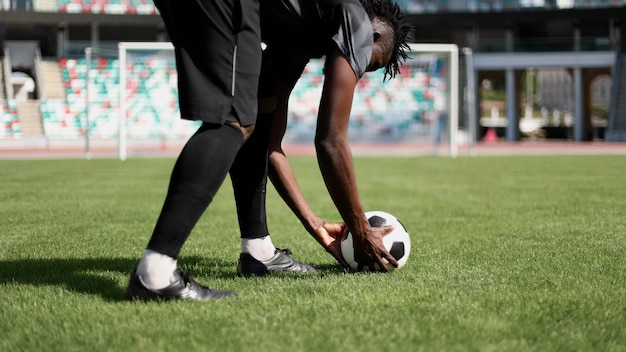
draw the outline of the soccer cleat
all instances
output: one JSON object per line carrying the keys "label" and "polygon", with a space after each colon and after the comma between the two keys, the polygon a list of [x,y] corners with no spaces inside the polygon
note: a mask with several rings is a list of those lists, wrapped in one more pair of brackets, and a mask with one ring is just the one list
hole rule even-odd
{"label": "soccer cleat", "polygon": [[305,273],[319,271],[316,267],[301,263],[295,260],[291,257],[292,252],[288,249],[282,249],[276,248],[274,256],[266,261],[260,261],[254,258],[248,253],[241,253],[239,259],[237,267],[237,276],[261,276],[281,272],[286,272]]}
{"label": "soccer cleat", "polygon": [[131,300],[141,300],[145,301],[158,300],[180,300],[199,301],[210,300],[228,297],[233,297],[237,294],[232,291],[223,291],[210,288],[202,285],[195,281],[189,272],[185,270],[176,270],[175,275],[176,279],[167,287],[157,290],[153,290],[149,289],[142,283],[141,278],[137,274],[135,269],[130,274],[130,278],[126,294],[126,299]]}

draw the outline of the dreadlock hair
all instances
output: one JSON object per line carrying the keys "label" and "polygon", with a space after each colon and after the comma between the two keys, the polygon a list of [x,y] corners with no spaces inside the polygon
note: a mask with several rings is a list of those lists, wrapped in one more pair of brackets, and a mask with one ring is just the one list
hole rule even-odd
{"label": "dreadlock hair", "polygon": [[383,80],[384,82],[388,77],[393,78],[400,72],[400,64],[410,57],[406,52],[409,48],[408,41],[411,28],[408,24],[400,7],[392,0],[360,0],[370,19],[378,18],[388,24],[394,32],[394,36],[393,51],[389,61],[386,65]]}

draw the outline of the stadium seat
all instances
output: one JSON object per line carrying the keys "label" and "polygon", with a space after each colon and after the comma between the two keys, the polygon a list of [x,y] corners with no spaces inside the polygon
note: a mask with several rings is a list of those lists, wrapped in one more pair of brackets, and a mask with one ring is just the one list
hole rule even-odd
{"label": "stadium seat", "polygon": [[[86,85],[87,69],[84,57],[67,57],[59,59],[67,89],[67,99],[63,101],[51,101],[42,105],[42,114],[46,131],[51,137],[70,138],[81,135],[84,130],[85,115],[89,106],[90,133],[97,138],[114,138],[117,134],[117,122],[119,98],[119,61],[114,57],[95,57],[91,59],[90,96],[88,106],[86,100]],[[350,124],[356,133],[406,133],[418,124],[424,124],[418,117],[435,107],[435,102],[445,96],[445,82],[423,68],[403,67],[400,73],[402,80],[388,80],[383,84],[383,70],[369,73],[360,80],[354,98],[353,110],[354,120]],[[180,120],[178,109],[175,62],[171,59],[156,56],[141,60],[128,60],[126,92],[127,96],[128,133],[130,138],[180,138],[188,135],[199,125]],[[288,130],[288,136],[295,138],[310,138],[315,126],[318,105],[323,83],[323,60],[312,60],[305,69],[301,78],[292,92]],[[101,3],[96,0],[89,4]],[[57,113],[63,117],[54,117]]]}
{"label": "stadium seat", "polygon": [[4,99],[2,102],[2,109],[1,113],[0,122],[2,125],[0,128],[0,138],[20,138],[22,135],[19,118],[17,113],[16,102],[11,99]]}
{"label": "stadium seat", "polygon": [[153,15],[158,13],[154,4],[151,0],[68,0],[57,0],[56,7],[59,13],[84,13],[107,14],[117,15],[130,14]]}

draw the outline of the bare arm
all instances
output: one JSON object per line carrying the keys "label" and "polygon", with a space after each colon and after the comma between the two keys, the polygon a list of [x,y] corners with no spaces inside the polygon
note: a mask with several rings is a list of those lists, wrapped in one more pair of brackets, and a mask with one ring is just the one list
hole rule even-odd
{"label": "bare arm", "polygon": [[269,155],[268,174],[274,186],[285,202],[299,219],[305,228],[342,266],[348,267],[341,254],[340,242],[345,233],[345,223],[332,223],[326,222],[317,216],[306,201],[297,182],[295,175],[281,145],[286,129],[289,96],[299,76],[283,81],[278,81],[277,88],[276,106],[269,135]]}
{"label": "bare arm", "polygon": [[381,270],[389,270],[381,258],[386,258],[391,264],[397,267],[397,262],[384,247],[382,237],[389,232],[390,228],[372,228],[365,215],[358,192],[351,151],[348,142],[348,128],[353,96],[357,81],[354,72],[348,62],[336,48],[326,59],[325,79],[320,106],[315,142],[319,165],[327,188],[338,210],[354,238],[355,253],[359,262],[371,268],[377,267]]}

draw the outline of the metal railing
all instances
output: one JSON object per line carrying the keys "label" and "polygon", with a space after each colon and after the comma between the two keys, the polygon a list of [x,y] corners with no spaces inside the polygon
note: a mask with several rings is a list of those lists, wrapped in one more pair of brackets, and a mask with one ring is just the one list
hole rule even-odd
{"label": "metal railing", "polygon": [[537,39],[524,39],[514,38],[511,42],[504,39],[479,39],[472,49],[476,52],[569,52],[592,51],[612,51],[616,50],[618,44],[607,37],[581,38],[577,39],[573,37],[561,38],[548,37]]}
{"label": "metal railing", "polygon": [[626,6],[626,1],[622,0],[519,0],[395,0],[407,14],[412,14],[450,12],[465,13],[494,12],[507,12],[533,10],[531,11],[542,10],[550,11],[559,10],[582,9],[592,9],[618,7],[622,7]]}

